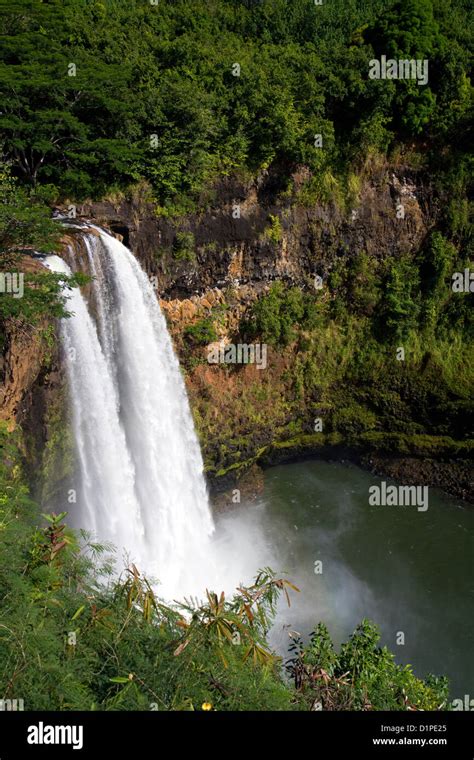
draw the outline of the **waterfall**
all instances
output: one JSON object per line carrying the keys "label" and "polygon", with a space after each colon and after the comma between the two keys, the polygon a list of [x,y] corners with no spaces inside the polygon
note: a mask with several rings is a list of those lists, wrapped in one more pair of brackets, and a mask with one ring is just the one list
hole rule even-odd
{"label": "waterfall", "polygon": [[[215,569],[211,565],[210,538],[214,529],[203,472],[203,462],[178,361],[155,293],[146,275],[130,251],[116,239],[98,228],[84,234],[92,281],[92,300],[95,307],[89,306],[78,288],[73,288],[66,307],[72,316],[61,320],[60,332],[70,391],[73,431],[76,445],[79,475],[77,502],[69,510],[72,523],[93,533],[101,540],[110,541],[143,571],[159,580],[167,596],[204,590]],[[47,256],[46,265],[52,271],[70,275],[69,266],[57,256]]]}

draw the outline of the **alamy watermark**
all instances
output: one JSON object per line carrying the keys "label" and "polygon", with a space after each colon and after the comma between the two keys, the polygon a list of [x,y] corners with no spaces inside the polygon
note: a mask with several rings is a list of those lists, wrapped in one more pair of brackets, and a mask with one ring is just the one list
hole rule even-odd
{"label": "alamy watermark", "polygon": [[369,487],[369,505],[374,506],[416,506],[418,512],[425,512],[428,508],[428,486],[415,486],[389,485],[383,480],[380,485],[373,485]]}
{"label": "alamy watermark", "polygon": [[465,694],[463,699],[459,698],[455,699],[451,702],[451,706],[453,711],[474,711],[474,699],[469,697],[471,695]]}
{"label": "alamy watermark", "polygon": [[11,711],[24,711],[24,700],[20,698],[21,699],[0,699],[0,712],[6,711],[10,712]]}
{"label": "alamy watermark", "polygon": [[391,80],[398,79],[411,79],[416,80],[418,85],[426,85],[428,82],[428,59],[403,59],[399,60],[393,59],[387,59],[387,55],[382,55],[380,59],[371,59],[369,62],[369,79],[387,79]]}
{"label": "alamy watermark", "polygon": [[474,272],[467,268],[462,272],[455,272],[452,276],[452,292],[474,292]]}
{"label": "alamy watermark", "polygon": [[24,294],[24,274],[16,272],[0,272],[0,294],[4,294],[7,293],[13,295],[14,298],[22,298]]}
{"label": "alamy watermark", "polygon": [[30,725],[28,728],[27,742],[31,745],[72,745],[72,750],[79,750],[83,748],[83,725],[46,725],[41,721],[36,725]]}
{"label": "alamy watermark", "polygon": [[212,345],[208,347],[207,358],[208,363],[213,364],[255,364],[259,370],[267,368],[267,344],[256,343],[254,344],[224,344]]}

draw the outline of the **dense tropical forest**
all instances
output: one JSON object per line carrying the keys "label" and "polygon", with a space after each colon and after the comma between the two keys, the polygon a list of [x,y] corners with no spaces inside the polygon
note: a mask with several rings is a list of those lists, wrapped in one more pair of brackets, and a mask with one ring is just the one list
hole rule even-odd
{"label": "dense tropical forest", "polygon": [[[92,200],[144,197],[159,218],[179,220],[219,204],[219,182],[233,177],[246,182],[271,172],[277,208],[331,204],[348,214],[356,204],[362,180],[379,161],[389,162],[419,174],[433,190],[436,221],[419,250],[394,259],[364,255],[335,261],[328,278],[329,298],[276,280],[248,309],[238,326],[238,339],[263,340],[275,351],[297,353],[288,398],[258,389],[269,414],[256,421],[244,405],[256,402],[242,395],[239,418],[223,420],[213,441],[212,408],[204,396],[196,402],[196,423],[215,472],[234,466],[231,447],[264,446],[250,426],[260,424],[273,438],[288,410],[332,408],[328,432],[346,441],[383,442],[386,448],[415,445],[427,452],[472,453],[472,291],[453,293],[451,276],[473,265],[472,51],[474,19],[469,0],[325,0],[320,6],[310,0],[103,0],[0,0],[1,56],[0,270],[7,273],[20,265],[26,253],[60,250],[60,234],[51,209]],[[40,506],[31,498],[20,432],[2,423],[0,482],[0,700],[28,693],[31,709],[92,710],[432,710],[449,708],[447,680],[433,675],[421,681],[380,644],[376,625],[365,620],[337,651],[323,622],[316,621],[309,643],[296,637],[285,663],[272,652],[267,638],[278,594],[299,594],[289,581],[266,569],[229,599],[210,589],[203,602],[165,603],[135,566],[114,576],[110,549],[65,526],[66,513],[40,515]],[[65,276],[26,270],[24,297],[0,296],[0,341],[4,349],[12,329],[34,332],[46,347],[55,344],[53,320],[68,314],[63,284],[85,285],[85,275]],[[429,60],[429,81],[369,79],[369,61],[380,56]],[[184,344],[192,352],[214,340],[218,311],[185,329]],[[278,247],[282,237],[283,212],[270,218],[265,242]],[[193,235],[180,232],[178,258],[186,263],[195,257]],[[286,427],[286,439],[309,435],[307,422]],[[399,345],[405,346],[407,362],[388,362]],[[295,186],[293,175],[304,167],[304,181]]]}
{"label": "dense tropical forest", "polygon": [[[2,2],[2,129],[5,155],[16,175],[51,198],[99,197],[146,179],[158,204],[178,211],[200,201],[208,201],[213,179],[236,171],[253,172],[277,163],[284,178],[295,163],[307,165],[315,175],[304,193],[330,194],[352,165],[366,161],[368,152],[393,150],[398,143],[424,155],[433,170],[443,171],[451,189],[465,187],[468,171],[467,149],[470,137],[472,29],[468,1],[414,0],[400,3],[337,1],[318,6],[308,0],[178,2],[95,2],[72,0],[65,2]],[[414,80],[392,81],[368,78],[369,60],[380,55],[429,59],[429,85],[421,88]],[[314,138],[322,135],[322,150]]]}

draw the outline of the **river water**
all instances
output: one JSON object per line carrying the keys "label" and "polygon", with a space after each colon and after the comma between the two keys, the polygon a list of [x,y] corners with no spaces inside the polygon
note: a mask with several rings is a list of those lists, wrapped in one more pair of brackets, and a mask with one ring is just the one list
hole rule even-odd
{"label": "river water", "polygon": [[436,489],[429,489],[429,508],[423,512],[412,506],[369,506],[368,488],[382,480],[351,464],[307,461],[270,468],[266,471],[264,493],[257,503],[246,505],[219,520],[218,531],[238,532],[241,537],[241,552],[249,552],[250,562],[269,563],[277,572],[286,571],[287,577],[299,586],[300,594],[294,594],[291,609],[281,607],[273,633],[273,644],[282,652],[286,651],[290,628],[307,635],[319,621],[325,622],[336,644],[347,638],[361,619],[367,616],[380,626],[383,644],[387,645],[401,664],[411,664],[416,675],[423,677],[429,673],[449,676],[452,698],[474,697],[474,583],[473,572],[474,540],[474,510]]}

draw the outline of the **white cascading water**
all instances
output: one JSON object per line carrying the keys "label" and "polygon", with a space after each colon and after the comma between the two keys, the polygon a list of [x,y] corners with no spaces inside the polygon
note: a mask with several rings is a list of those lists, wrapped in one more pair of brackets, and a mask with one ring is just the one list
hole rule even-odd
{"label": "white cascading water", "polygon": [[[69,382],[80,478],[79,502],[70,511],[73,523],[124,550],[139,569],[158,579],[165,596],[202,592],[217,570],[211,556],[210,538],[214,529],[203,472],[203,462],[178,361],[154,291],[147,277],[130,251],[116,239],[97,227],[97,234],[85,233],[97,321],[92,320],[87,304],[78,288],[73,288],[66,308],[74,315],[61,321],[61,335]],[[53,271],[70,275],[68,264],[56,256],[48,256],[45,264]]]}

